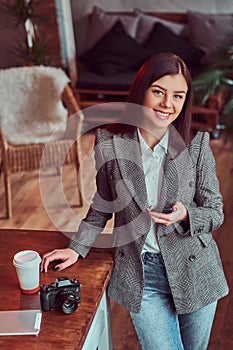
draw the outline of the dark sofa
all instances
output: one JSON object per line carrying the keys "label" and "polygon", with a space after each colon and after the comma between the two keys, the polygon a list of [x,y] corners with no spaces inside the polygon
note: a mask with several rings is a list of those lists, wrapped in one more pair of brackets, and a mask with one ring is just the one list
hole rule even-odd
{"label": "dark sofa", "polygon": [[78,79],[76,88],[80,98],[81,107],[86,107],[104,101],[124,101],[137,70],[144,61],[151,55],[155,53],[167,51],[175,53],[181,56],[188,66],[193,77],[204,70],[211,61],[214,50],[221,45],[227,36],[233,33],[233,14],[207,14],[191,11],[184,13],[164,13],[160,12],[146,13],[138,9],[128,12],[110,12],[95,6],[89,17],[89,26],[86,45],[82,53],[78,55]]}

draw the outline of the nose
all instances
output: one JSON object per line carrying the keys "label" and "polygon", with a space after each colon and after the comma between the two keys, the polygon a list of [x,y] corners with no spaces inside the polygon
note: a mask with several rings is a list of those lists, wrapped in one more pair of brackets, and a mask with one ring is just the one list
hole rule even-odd
{"label": "nose", "polygon": [[171,103],[171,97],[169,95],[165,94],[161,102],[161,106],[166,108],[170,108],[172,104]]}

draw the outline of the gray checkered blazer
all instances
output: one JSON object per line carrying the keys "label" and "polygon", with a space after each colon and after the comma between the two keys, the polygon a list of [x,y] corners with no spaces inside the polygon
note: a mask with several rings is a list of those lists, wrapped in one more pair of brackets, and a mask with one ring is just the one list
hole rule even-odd
{"label": "gray checkered blazer", "polygon": [[[219,191],[219,184],[216,174],[215,161],[209,145],[209,133],[198,132],[187,149],[184,145],[174,128],[170,128],[168,151],[166,156],[158,210],[170,205],[177,201],[181,201],[187,207],[189,218],[189,226],[181,222],[167,226],[155,223],[155,231],[164,262],[177,313],[180,314],[192,312],[224,296],[229,292],[217,246],[211,232],[219,227],[223,221],[223,212],[222,197]],[[109,296],[128,309],[135,312],[139,311],[142,297],[144,277],[141,255],[142,248],[149,230],[151,221],[146,209],[148,206],[145,181],[137,131],[133,130],[116,134],[106,129],[99,129],[96,134],[95,155],[97,174],[96,179],[97,191],[86,217],[80,224],[78,232],[68,245],[85,257],[97,236],[103,229],[114,213],[114,228],[111,237],[115,253],[114,268],[108,288]]]}

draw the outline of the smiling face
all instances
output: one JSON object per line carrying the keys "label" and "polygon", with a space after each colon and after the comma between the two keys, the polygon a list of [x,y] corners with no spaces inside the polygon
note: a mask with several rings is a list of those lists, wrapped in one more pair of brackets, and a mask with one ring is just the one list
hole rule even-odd
{"label": "smiling face", "polygon": [[183,108],[187,93],[188,87],[186,80],[182,74],[176,74],[174,75],[166,75],[151,84],[151,86],[147,89],[144,97],[143,106],[148,108],[147,118],[149,117],[151,126],[158,128],[166,129],[179,115]]}

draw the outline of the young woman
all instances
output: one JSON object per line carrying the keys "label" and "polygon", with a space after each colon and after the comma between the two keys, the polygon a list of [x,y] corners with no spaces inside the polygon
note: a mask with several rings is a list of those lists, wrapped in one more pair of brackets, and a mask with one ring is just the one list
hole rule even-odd
{"label": "young woman", "polygon": [[96,180],[97,190],[87,215],[80,225],[78,232],[67,248],[53,251],[44,255],[41,269],[47,271],[50,261],[62,260],[57,269],[63,269],[76,262],[79,256],[85,257],[96,237],[103,229],[114,213],[113,245],[115,249],[115,263],[108,289],[109,296],[129,310],[143,350],[203,350],[207,347],[218,299],[229,293],[217,247],[211,233],[223,223],[223,205],[215,169],[215,161],[209,146],[209,134],[200,132],[191,134],[192,85],[190,74],[184,62],[178,56],[168,53],[162,53],[151,57],[146,61],[137,74],[132,84],[128,99],[129,106],[126,119],[122,125],[113,125],[96,131],[95,156],[97,173]]}

